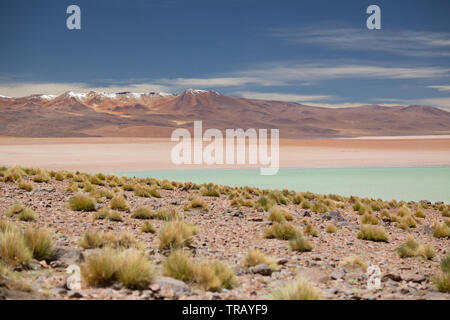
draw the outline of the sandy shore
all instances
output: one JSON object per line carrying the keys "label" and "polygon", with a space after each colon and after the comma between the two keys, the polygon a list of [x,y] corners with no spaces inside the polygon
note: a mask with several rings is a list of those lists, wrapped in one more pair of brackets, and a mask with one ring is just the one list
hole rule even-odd
{"label": "sandy shore", "polygon": [[[170,153],[176,143],[164,138],[22,138],[0,137],[0,165],[10,166],[17,165],[58,169],[89,171],[127,171],[150,170],[216,168],[230,168],[230,165],[212,166],[186,165],[176,166],[171,162]],[[280,140],[280,167],[321,168],[375,167],[420,166],[450,166],[450,136],[427,136],[423,137],[375,138],[309,140]]]}

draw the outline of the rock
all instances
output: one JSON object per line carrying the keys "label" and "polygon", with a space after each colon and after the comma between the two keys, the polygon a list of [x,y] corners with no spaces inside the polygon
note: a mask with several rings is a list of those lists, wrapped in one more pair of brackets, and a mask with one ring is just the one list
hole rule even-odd
{"label": "rock", "polygon": [[42,268],[42,266],[41,264],[38,260],[34,259],[30,259],[26,264],[24,267],[29,270],[38,270]]}
{"label": "rock", "polygon": [[425,281],[426,281],[426,277],[422,275],[411,274],[413,275],[409,275],[402,277],[402,279],[408,282],[421,283]]}
{"label": "rock", "polygon": [[268,265],[266,264],[260,264],[250,268],[250,270],[252,273],[259,274],[265,276],[270,276],[272,272],[272,271]]}
{"label": "rock", "polygon": [[382,281],[385,282],[390,279],[391,280],[398,282],[402,280],[402,277],[400,275],[388,273],[384,275],[383,274]]}
{"label": "rock", "polygon": [[335,222],[344,222],[345,220],[339,211],[335,210],[336,211],[331,211],[323,214],[322,213],[321,218],[327,220],[331,220]]}
{"label": "rock", "polygon": [[71,291],[70,293],[69,291],[68,297],[73,299],[77,299],[85,297],[82,295],[84,294],[79,293],[81,292],[75,291]]}
{"label": "rock", "polygon": [[311,217],[311,212],[308,210],[306,210],[303,214],[304,217]]}
{"label": "rock", "polygon": [[332,278],[330,279],[337,280],[341,279],[345,277],[345,272],[342,270],[335,270],[335,271],[331,273],[330,277]]}
{"label": "rock", "polygon": [[281,258],[277,260],[277,264],[280,265],[284,265],[289,262],[289,259],[287,258]]}
{"label": "rock", "polygon": [[[179,297],[179,296],[188,295],[191,291],[191,289],[182,281],[172,278],[163,276],[163,277],[158,278],[151,287],[152,291],[172,291],[174,296]],[[159,290],[154,289],[158,289],[159,286]]]}
{"label": "rock", "polygon": [[83,255],[81,251],[77,249],[68,248],[64,247],[58,247],[56,250],[56,254],[59,268],[60,267],[66,267],[72,264],[76,264],[82,261],[83,259]]}
{"label": "rock", "polygon": [[252,217],[254,218],[250,218],[249,220],[255,222],[262,222],[263,220],[263,218],[261,217]]}

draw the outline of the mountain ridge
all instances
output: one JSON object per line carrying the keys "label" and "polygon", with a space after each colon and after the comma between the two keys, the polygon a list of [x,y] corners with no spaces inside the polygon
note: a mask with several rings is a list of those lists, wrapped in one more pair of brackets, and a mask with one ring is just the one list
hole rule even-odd
{"label": "mountain ridge", "polygon": [[140,137],[169,137],[173,130],[180,127],[192,129],[193,120],[202,120],[204,128],[217,128],[223,130],[229,128],[280,128],[280,138],[305,138],[401,135],[450,134],[450,113],[437,108],[419,105],[397,106],[362,105],[358,107],[344,108],[329,108],[313,106],[297,103],[272,100],[250,99],[224,95],[217,92],[194,89],[188,89],[179,94],[151,92],[143,93],[124,92],[112,93],[91,91],[87,93],[68,91],[60,95],[38,94],[15,98],[0,96],[0,136],[41,137],[135,136]]}

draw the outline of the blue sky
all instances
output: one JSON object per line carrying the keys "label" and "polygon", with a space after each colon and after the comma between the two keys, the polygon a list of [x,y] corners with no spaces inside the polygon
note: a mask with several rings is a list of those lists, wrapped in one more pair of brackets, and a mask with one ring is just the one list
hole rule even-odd
{"label": "blue sky", "polygon": [[[0,2],[0,95],[19,96],[34,93],[58,94],[68,90],[80,91],[99,90],[115,92],[125,90],[140,92],[152,91],[179,92],[187,88],[210,89],[226,94],[247,97],[293,101],[326,106],[349,106],[361,104],[422,104],[450,108],[450,1],[428,0],[365,1],[359,0],[328,1],[318,0],[303,1],[225,0],[110,0],[58,1],[7,0]],[[382,30],[367,30],[365,9],[373,3],[381,7]],[[81,30],[67,30],[66,25],[66,8],[73,3],[81,7]]]}

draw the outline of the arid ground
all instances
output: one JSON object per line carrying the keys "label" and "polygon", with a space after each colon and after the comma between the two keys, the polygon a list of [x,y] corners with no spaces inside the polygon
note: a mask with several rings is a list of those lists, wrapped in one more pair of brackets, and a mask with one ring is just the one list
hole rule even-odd
{"label": "arid ground", "polygon": [[[188,169],[199,168],[198,164],[177,166],[170,161],[170,152],[177,142],[172,142],[166,138],[24,138],[1,137],[0,142],[0,164],[10,166],[20,165],[25,166],[33,166],[57,170],[78,170],[91,172],[104,171],[126,171],[172,169]],[[450,136],[425,136],[423,137],[404,137],[344,139],[280,140],[280,166],[286,168],[343,167],[341,168],[373,167],[450,166]],[[215,167],[227,168],[232,167],[228,165]]]}
{"label": "arid ground", "polygon": [[[201,185],[144,179],[121,178],[113,175],[96,175],[2,167],[0,183],[0,251],[2,255],[0,273],[0,298],[18,299],[40,298],[63,299],[264,299],[268,298],[317,299],[450,299],[448,265],[439,264],[450,252],[450,208],[447,204],[413,203],[341,197],[337,195],[320,195],[287,191],[264,191],[252,188],[234,188],[212,185]],[[82,287],[68,290],[66,267],[72,264],[81,265]],[[371,290],[368,286],[366,268],[373,264],[380,268],[381,289]],[[168,262],[173,248],[183,248],[189,263],[179,257]],[[274,291],[301,278],[296,290]],[[250,259],[247,255],[251,249],[259,249]],[[118,257],[135,257],[122,260]],[[214,259],[221,262],[211,264]],[[50,230],[47,234],[42,228]]]}

